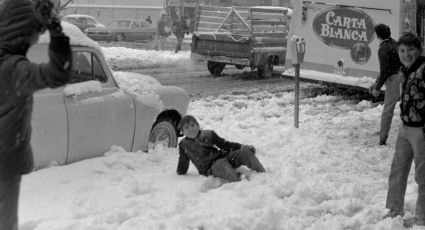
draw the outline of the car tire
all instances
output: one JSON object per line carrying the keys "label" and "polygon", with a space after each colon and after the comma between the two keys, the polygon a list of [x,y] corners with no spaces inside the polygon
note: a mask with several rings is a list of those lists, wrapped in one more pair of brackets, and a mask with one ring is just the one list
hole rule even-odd
{"label": "car tire", "polygon": [[148,143],[149,141],[149,149],[154,148],[159,144],[163,143],[162,144],[167,147],[176,147],[177,145],[177,130],[175,126],[172,121],[168,120],[159,120],[154,123],[154,124],[149,136]]}
{"label": "car tire", "polygon": [[117,34],[115,39],[117,42],[121,42],[125,41],[125,37],[124,34],[120,34],[122,33],[118,34]]}
{"label": "car tire", "polygon": [[208,69],[209,72],[213,75],[220,75],[223,70],[224,69],[226,64],[224,63],[216,62],[212,61],[208,61],[207,65]]}
{"label": "car tire", "polygon": [[259,67],[258,68],[257,74],[258,78],[267,79],[267,78],[271,78],[273,74],[273,57],[268,57],[263,66]]}

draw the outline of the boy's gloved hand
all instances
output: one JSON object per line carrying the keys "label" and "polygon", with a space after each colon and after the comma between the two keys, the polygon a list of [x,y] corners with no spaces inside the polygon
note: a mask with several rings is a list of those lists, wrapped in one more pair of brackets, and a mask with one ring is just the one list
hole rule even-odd
{"label": "boy's gloved hand", "polygon": [[256,148],[254,146],[250,145],[242,145],[241,148],[243,150],[248,150],[255,154],[256,152]]}

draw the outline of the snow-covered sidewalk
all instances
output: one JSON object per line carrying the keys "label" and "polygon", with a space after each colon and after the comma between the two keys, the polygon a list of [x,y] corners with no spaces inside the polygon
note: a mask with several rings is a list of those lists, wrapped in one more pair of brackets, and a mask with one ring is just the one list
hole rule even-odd
{"label": "snow-covered sidewalk", "polygon": [[[69,230],[73,229],[102,230],[161,230],[195,229],[214,230],[236,229],[251,230],[302,229],[319,230],[350,229],[367,230],[378,229],[382,230],[403,229],[400,219],[380,220],[385,211],[385,200],[387,189],[387,180],[399,118],[395,116],[388,147],[377,146],[378,138],[377,133],[382,106],[372,108],[369,102],[344,101],[334,96],[321,96],[301,100],[300,130],[293,128],[293,94],[260,92],[252,94],[228,94],[215,98],[205,98],[191,102],[189,113],[199,118],[200,124],[206,129],[213,129],[224,138],[256,146],[258,156],[268,172],[264,174],[255,174],[248,180],[226,184],[218,188],[208,189],[216,180],[198,175],[192,164],[187,176],[179,176],[175,173],[178,157],[177,149],[160,148],[150,153],[128,153],[116,146],[102,157],[81,162],[66,166],[54,167],[37,171],[23,177],[20,211],[20,230]],[[411,175],[406,196],[406,212],[414,211],[417,188]]]}

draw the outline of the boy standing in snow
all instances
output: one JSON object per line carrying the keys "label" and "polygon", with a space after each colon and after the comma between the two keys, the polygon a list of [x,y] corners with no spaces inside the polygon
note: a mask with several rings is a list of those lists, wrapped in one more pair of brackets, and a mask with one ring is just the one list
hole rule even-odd
{"label": "boy standing in snow", "polygon": [[[70,47],[69,38],[63,34],[60,22],[57,18],[52,17],[53,4],[47,0],[6,0],[0,2],[0,230],[16,230],[18,221],[17,215],[21,175],[31,172],[33,168],[33,156],[30,144],[31,132],[31,117],[33,102],[33,92],[48,87],[60,87],[69,81],[71,74],[72,53]],[[28,49],[37,42],[40,35],[45,29],[49,29],[51,40],[49,48],[50,63],[40,65],[29,62],[26,56]]]}
{"label": "boy standing in snow", "polygon": [[418,196],[416,204],[416,213],[414,218],[405,222],[406,226],[417,225],[425,226],[425,125],[425,57],[421,56],[422,50],[421,40],[413,34],[409,33],[404,35],[398,40],[397,45],[398,53],[402,64],[401,73],[401,93],[400,114],[402,122],[398,130],[398,135],[396,141],[395,150],[389,178],[389,186],[386,204],[389,211],[386,217],[404,216],[404,201],[408,177],[412,162],[415,161],[415,180],[418,185]]}
{"label": "boy standing in snow", "polygon": [[380,67],[380,73],[375,83],[371,86],[370,90],[371,94],[375,97],[379,95],[379,91],[385,83],[386,86],[383,111],[381,116],[380,137],[379,145],[386,145],[386,143],[391,126],[394,110],[399,97],[400,85],[400,79],[399,72],[401,64],[397,51],[396,42],[395,40],[391,38],[391,32],[389,26],[382,24],[378,24],[374,29],[378,38],[381,42],[378,51],[378,55]]}
{"label": "boy standing in snow", "polygon": [[188,115],[183,117],[178,127],[183,133],[184,137],[179,144],[179,160],[177,170],[177,174],[182,175],[186,174],[188,170],[190,161],[194,164],[200,174],[206,176],[210,176],[210,175],[228,180],[232,182],[240,181],[240,174],[237,173],[235,169],[243,165],[258,172],[265,172],[264,168],[255,155],[255,147],[248,145],[242,145],[238,143],[230,142],[220,137],[213,130],[200,130],[199,124],[193,116]]}

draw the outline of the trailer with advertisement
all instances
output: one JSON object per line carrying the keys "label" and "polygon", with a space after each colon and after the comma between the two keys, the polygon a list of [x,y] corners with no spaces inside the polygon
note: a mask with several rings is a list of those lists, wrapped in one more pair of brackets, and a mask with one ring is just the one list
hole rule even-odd
{"label": "trailer with advertisement", "polygon": [[[374,26],[381,23],[388,25],[391,29],[392,37],[397,40],[402,33],[410,31],[416,33],[416,24],[421,22],[416,19],[417,0],[376,0],[372,1],[366,0],[359,1],[341,0],[302,1],[294,1],[294,9],[289,29],[289,37],[300,37],[304,38],[306,46],[304,61],[301,65],[300,76],[302,80],[316,82],[350,86],[361,89],[368,89],[379,75],[379,62],[377,54],[380,42],[376,37],[374,30]],[[286,70],[283,75],[293,77],[295,73],[293,66],[295,49],[293,45],[288,45],[286,59]]]}

